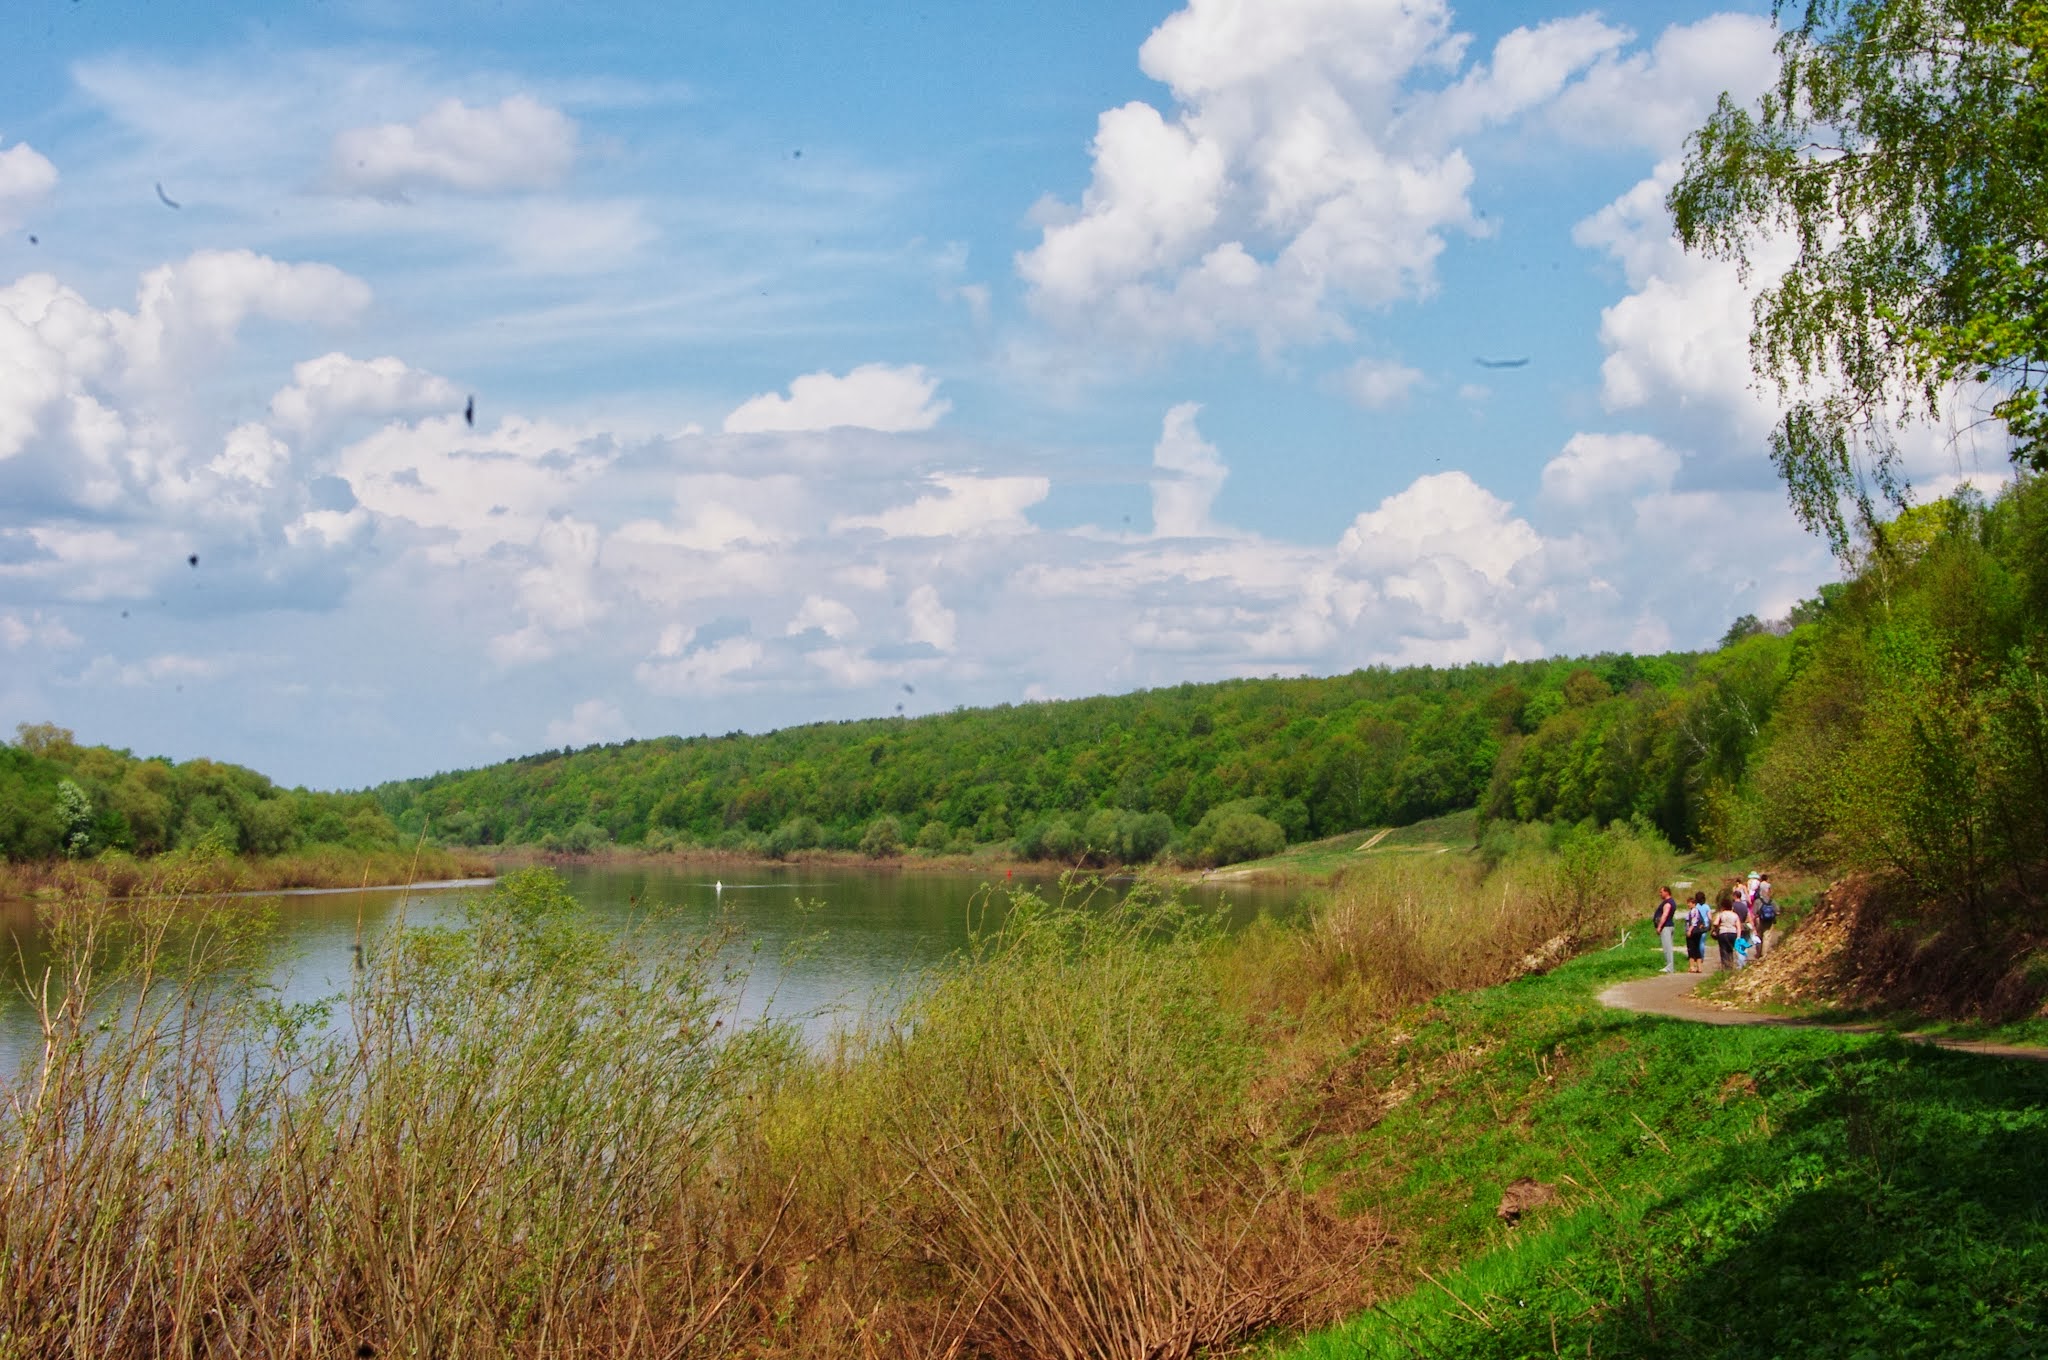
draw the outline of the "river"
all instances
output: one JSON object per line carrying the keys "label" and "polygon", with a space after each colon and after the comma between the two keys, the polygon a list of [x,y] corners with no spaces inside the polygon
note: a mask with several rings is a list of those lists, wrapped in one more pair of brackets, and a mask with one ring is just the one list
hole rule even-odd
{"label": "river", "polygon": [[[638,863],[573,865],[562,871],[574,895],[601,920],[622,924],[657,907],[658,930],[731,929],[743,980],[733,1002],[744,1017],[772,1014],[798,1022],[814,1041],[871,1007],[888,1007],[906,981],[966,946],[972,930],[999,922],[1005,901],[1003,871],[973,873],[809,865],[744,867]],[[402,920],[422,925],[453,920],[464,895],[486,890],[474,886],[406,892],[384,889],[248,898],[251,908],[275,914],[262,965],[282,1001],[303,1002],[335,997],[344,989],[358,939],[370,941]],[[0,942],[8,946],[0,968],[0,1084],[5,1084],[38,1031],[19,981],[40,976],[50,951],[47,936],[31,903],[0,900]],[[1300,898],[1298,887],[1234,882],[1189,889],[1199,900],[1228,906],[1230,921],[1241,924],[1262,911],[1284,915]],[[1047,894],[1058,893],[1057,881],[1017,875],[1007,886],[1034,885]]]}

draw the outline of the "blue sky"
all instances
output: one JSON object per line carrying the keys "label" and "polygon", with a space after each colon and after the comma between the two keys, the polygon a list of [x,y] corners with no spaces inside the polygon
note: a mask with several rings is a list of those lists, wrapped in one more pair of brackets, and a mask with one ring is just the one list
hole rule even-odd
{"label": "blue sky", "polygon": [[[1744,349],[1750,281],[1677,250],[1661,205],[1685,137],[1724,89],[1751,99],[1775,69],[1765,6],[1450,4],[1427,0],[949,5],[156,4],[23,0],[0,13],[10,79],[0,91],[0,723],[51,720],[139,753],[235,759],[288,782],[347,787],[568,744],[1091,694],[1176,681],[1711,643],[1739,613],[1778,614],[1834,572],[1822,547],[1793,524],[1762,449],[1772,408],[1750,385]],[[1938,440],[1912,456],[1923,489],[1980,471]]]}

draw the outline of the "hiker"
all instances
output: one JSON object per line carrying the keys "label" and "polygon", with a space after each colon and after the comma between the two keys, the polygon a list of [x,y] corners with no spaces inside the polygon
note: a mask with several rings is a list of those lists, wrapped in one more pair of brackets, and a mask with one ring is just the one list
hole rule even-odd
{"label": "hiker", "polygon": [[1713,925],[1719,948],[1720,967],[1725,970],[1735,967],[1735,945],[1743,930],[1743,921],[1735,909],[1733,893],[1724,889],[1720,898]]}
{"label": "hiker", "polygon": [[1758,885],[1753,911],[1753,925],[1755,933],[1755,954],[1759,959],[1769,952],[1772,945],[1770,938],[1778,916],[1778,909],[1773,897],[1767,870]]}
{"label": "hiker", "polygon": [[1687,913],[1686,940],[1689,973],[1698,974],[1704,972],[1704,951],[1706,938],[1710,932],[1710,916],[1704,891],[1695,891],[1693,903]]}
{"label": "hiker", "polygon": [[1666,886],[1661,889],[1661,895],[1653,914],[1653,927],[1657,931],[1662,947],[1664,958],[1662,973],[1668,974],[1674,972],[1673,934],[1677,908],[1671,887]]}

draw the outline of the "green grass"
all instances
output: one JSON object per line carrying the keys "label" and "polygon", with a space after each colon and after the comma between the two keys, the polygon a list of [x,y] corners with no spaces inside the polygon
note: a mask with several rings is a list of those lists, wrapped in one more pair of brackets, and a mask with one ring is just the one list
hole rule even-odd
{"label": "green grass", "polygon": [[1222,874],[1245,875],[1327,878],[1370,858],[1400,854],[1431,854],[1444,850],[1469,850],[1476,841],[1477,809],[1468,809],[1397,828],[1359,830],[1291,846],[1278,855],[1228,866]]}
{"label": "green grass", "polygon": [[[1593,953],[1543,976],[1443,999],[1359,1054],[1361,1080],[1390,1112],[1369,1130],[1330,1141],[1316,1161],[1321,1178],[1348,1208],[1377,1212],[1400,1241],[1415,1287],[1335,1329],[1298,1339],[1271,1352],[1286,1357],[1759,1356],[2033,1356],[2048,1348],[2047,1066],[1931,1050],[1887,1036],[1766,1027],[1724,1029],[1608,1011],[1594,999],[1599,989],[1652,967],[1642,949]],[[1560,1199],[1509,1229],[1494,1217],[1504,1186],[1523,1175],[1557,1187]]]}

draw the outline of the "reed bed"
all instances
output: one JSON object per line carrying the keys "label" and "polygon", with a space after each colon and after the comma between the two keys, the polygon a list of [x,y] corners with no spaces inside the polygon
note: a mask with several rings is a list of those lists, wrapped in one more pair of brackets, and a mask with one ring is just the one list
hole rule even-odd
{"label": "reed bed", "polygon": [[494,861],[479,852],[428,846],[359,848],[337,845],[316,845],[273,856],[231,854],[216,844],[205,844],[147,859],[112,850],[92,859],[13,863],[0,861],[0,897],[45,897],[64,901],[108,897],[128,899],[164,895],[167,882],[179,885],[175,891],[223,893],[391,885],[423,881],[489,877],[497,873]]}
{"label": "reed bed", "polygon": [[[370,943],[349,991],[329,1006],[286,1006],[251,982],[262,945],[257,918],[172,894],[139,904],[59,903],[52,971],[29,980],[44,1038],[0,1106],[0,1356],[931,1356],[1176,1358],[1231,1350],[1267,1329],[1323,1321],[1365,1300],[1387,1268],[1380,1231],[1307,1193],[1272,1077],[1273,1040],[1248,997],[1272,1001],[1276,968],[1375,1004],[1478,966],[1456,955],[1472,938],[1389,896],[1338,898],[1308,927],[1226,939],[1214,918],[1154,891],[1115,905],[1016,894],[1003,927],[916,988],[902,1012],[809,1051],[784,1026],[735,1022],[721,936],[596,929],[550,872],[511,874],[457,926],[402,929]],[[1514,940],[1534,938],[1540,913],[1515,926]]]}

